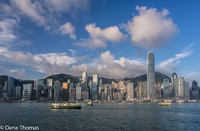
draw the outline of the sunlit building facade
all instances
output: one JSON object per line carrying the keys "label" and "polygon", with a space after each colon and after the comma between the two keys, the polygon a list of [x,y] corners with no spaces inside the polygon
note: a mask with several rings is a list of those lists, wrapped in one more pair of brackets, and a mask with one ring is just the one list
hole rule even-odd
{"label": "sunlit building facade", "polygon": [[[134,84],[132,82],[128,82],[130,83],[127,83],[127,100],[133,100],[134,98]],[[141,97],[141,96],[140,95],[140,97]]]}

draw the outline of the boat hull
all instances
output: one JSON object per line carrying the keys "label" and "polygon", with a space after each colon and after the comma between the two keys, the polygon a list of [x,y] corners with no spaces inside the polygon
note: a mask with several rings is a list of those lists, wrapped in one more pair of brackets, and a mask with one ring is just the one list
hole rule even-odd
{"label": "boat hull", "polygon": [[171,107],[171,103],[159,103],[159,106],[164,106]]}
{"label": "boat hull", "polygon": [[67,106],[55,107],[52,106],[51,108],[54,109],[81,109],[81,106]]}
{"label": "boat hull", "polygon": [[93,106],[93,104],[88,104],[88,106]]}

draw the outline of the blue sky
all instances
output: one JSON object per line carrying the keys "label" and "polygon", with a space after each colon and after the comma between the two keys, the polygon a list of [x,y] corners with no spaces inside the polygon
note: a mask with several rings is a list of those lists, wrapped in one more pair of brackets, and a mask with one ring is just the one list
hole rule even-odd
{"label": "blue sky", "polygon": [[198,0],[190,1],[154,0],[150,1],[128,0],[125,1],[119,0],[45,0],[40,1],[18,0],[6,1],[0,1],[0,70],[1,74],[5,74],[16,78],[27,79],[37,79],[46,77],[46,76],[58,73],[64,73],[79,76],[85,71],[91,76],[96,72],[100,77],[115,78],[120,79],[126,77],[131,77],[146,74],[146,64],[147,54],[150,50],[154,52],[156,70],[169,76],[175,71],[179,76],[183,76],[190,83],[194,78],[200,83],[200,77],[199,68],[200,63],[198,59],[200,55],[199,51],[200,31],[199,32],[200,22],[200,10],[198,6],[200,3]]}

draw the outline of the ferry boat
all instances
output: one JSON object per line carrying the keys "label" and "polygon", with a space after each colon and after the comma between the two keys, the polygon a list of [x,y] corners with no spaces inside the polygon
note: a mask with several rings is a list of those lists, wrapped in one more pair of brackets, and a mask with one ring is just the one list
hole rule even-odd
{"label": "ferry boat", "polygon": [[93,106],[93,105],[92,101],[89,101],[88,104],[88,106]]}
{"label": "ferry boat", "polygon": [[52,103],[51,108],[54,109],[81,109],[81,104],[77,103]]}
{"label": "ferry boat", "polygon": [[164,102],[160,102],[159,105],[160,106],[171,106],[171,100],[164,100]]}
{"label": "ferry boat", "polygon": [[169,103],[163,102],[162,104],[162,102],[158,104],[160,105],[158,106],[171,106],[171,103]]}

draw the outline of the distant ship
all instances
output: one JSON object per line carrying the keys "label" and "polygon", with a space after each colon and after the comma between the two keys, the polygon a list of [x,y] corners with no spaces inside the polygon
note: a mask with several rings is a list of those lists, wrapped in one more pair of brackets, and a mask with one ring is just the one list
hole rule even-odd
{"label": "distant ship", "polygon": [[77,103],[52,103],[51,108],[54,109],[81,109],[81,104]]}
{"label": "distant ship", "polygon": [[93,102],[91,100],[88,102],[88,106],[93,106]]}
{"label": "distant ship", "polygon": [[160,102],[159,105],[160,106],[170,106],[171,108],[171,101],[169,100],[170,101],[165,100],[164,102]]}

